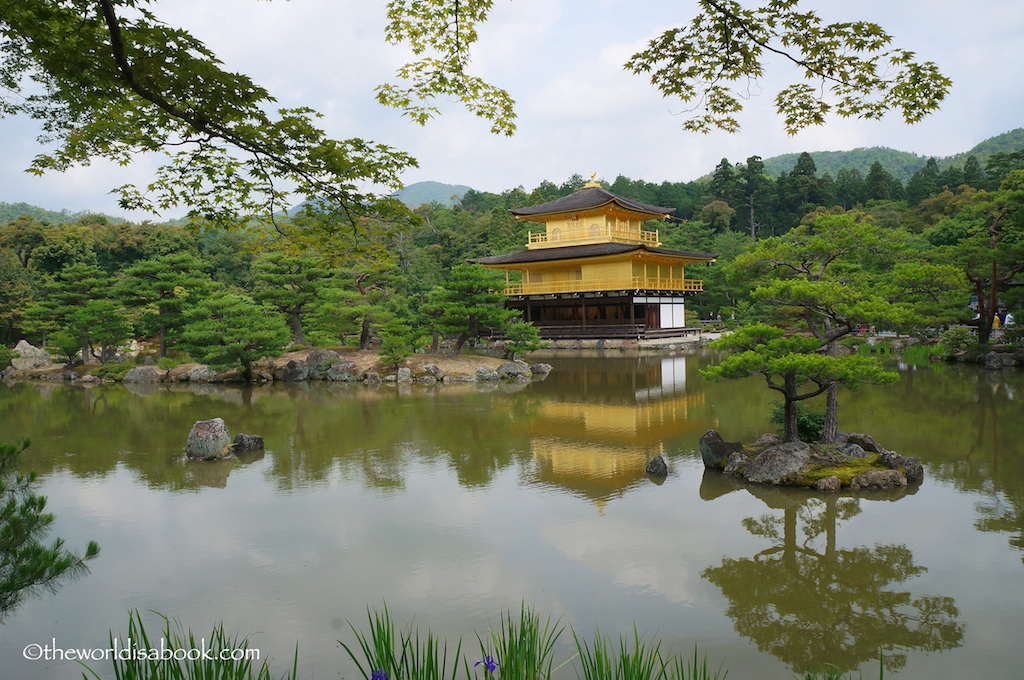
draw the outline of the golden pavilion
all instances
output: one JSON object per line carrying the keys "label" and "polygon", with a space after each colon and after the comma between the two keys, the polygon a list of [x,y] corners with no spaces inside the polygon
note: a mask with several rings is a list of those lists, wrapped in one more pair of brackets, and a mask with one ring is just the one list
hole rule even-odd
{"label": "golden pavilion", "polygon": [[648,222],[665,218],[675,209],[655,206],[614,195],[593,181],[573,193],[550,202],[509,211],[517,218],[545,225],[543,231],[530,232],[525,250],[503,255],[468,260],[506,273],[508,307],[522,310],[522,318],[535,324],[546,338],[634,338],[669,337],[686,333],[685,298],[703,290],[703,281],[684,277],[685,265],[713,263],[718,254],[690,252],[661,248],[658,231],[644,228]]}

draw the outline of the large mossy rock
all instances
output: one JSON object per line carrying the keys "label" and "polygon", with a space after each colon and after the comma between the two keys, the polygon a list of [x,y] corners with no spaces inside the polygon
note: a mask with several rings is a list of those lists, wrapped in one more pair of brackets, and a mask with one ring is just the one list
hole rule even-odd
{"label": "large mossy rock", "polygon": [[335,350],[321,349],[316,349],[309,353],[305,361],[307,372],[307,379],[312,380],[329,380],[329,374],[333,365],[341,361],[340,355]]}
{"label": "large mossy rock", "polygon": [[223,420],[218,418],[207,420],[196,421],[193,426],[188,436],[185,449],[187,455],[191,458],[201,460],[212,460],[230,456],[232,440]]}
{"label": "large mossy rock", "polygon": [[812,453],[810,444],[800,441],[776,443],[764,449],[750,460],[743,469],[743,475],[746,480],[753,483],[762,483],[779,484],[790,478],[797,476],[807,467],[811,460]]}

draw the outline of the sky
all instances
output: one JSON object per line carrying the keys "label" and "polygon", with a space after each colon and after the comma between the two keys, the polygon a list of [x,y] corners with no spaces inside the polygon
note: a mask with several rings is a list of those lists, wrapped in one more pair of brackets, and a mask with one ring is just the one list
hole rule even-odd
{"label": "sky", "polygon": [[[773,61],[763,92],[746,101],[739,133],[694,134],[681,128],[685,106],[661,97],[644,77],[628,74],[621,66],[652,37],[693,17],[694,4],[662,0],[495,0],[490,21],[481,28],[472,73],[507,90],[516,102],[519,129],[512,138],[490,134],[489,124],[448,101],[442,104],[443,115],[422,127],[374,101],[374,87],[394,80],[394,71],[411,57],[407,49],[384,42],[385,2],[348,0],[166,0],[152,5],[164,22],[187,29],[209,45],[229,69],[247,74],[274,94],[282,107],[309,106],[324,114],[321,124],[335,138],[359,137],[412,153],[420,165],[403,176],[405,184],[433,180],[498,193],[521,185],[528,192],[545,179],[560,184],[574,174],[613,180],[619,175],[651,182],[688,182],[711,172],[723,157],[739,163],[756,154],[764,158],[805,151],[838,151],[877,145],[937,158],[963,152],[985,139],[1024,126],[1024,4],[1018,0],[858,0],[804,0],[828,21],[866,20],[881,24],[894,38],[894,46],[915,51],[920,59],[935,61],[954,87],[939,111],[914,126],[905,125],[897,112],[878,122],[837,118],[789,137],[773,108],[773,86],[796,81],[796,73],[779,59]],[[178,218],[186,209],[157,216],[122,211],[110,189],[126,183],[146,183],[155,161],[144,157],[124,168],[103,162],[37,178],[24,172],[35,155],[47,149],[36,141],[38,130],[31,119],[0,118],[0,202],[24,202],[52,210],[101,212],[134,220]]]}

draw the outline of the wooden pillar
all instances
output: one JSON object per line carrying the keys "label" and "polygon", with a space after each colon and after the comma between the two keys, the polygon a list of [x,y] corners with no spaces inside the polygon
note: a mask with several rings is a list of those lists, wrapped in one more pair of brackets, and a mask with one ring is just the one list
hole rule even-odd
{"label": "wooden pillar", "polygon": [[581,327],[586,328],[587,324],[587,315],[586,304],[585,302],[586,298],[581,296],[581,317],[582,315],[581,323]]}

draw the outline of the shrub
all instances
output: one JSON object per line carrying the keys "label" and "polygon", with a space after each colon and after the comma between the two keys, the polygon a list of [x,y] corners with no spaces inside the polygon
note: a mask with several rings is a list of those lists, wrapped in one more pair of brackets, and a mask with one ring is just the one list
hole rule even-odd
{"label": "shrub", "polygon": [[969,349],[975,345],[977,341],[974,332],[971,328],[964,326],[955,326],[945,331],[939,336],[939,340],[935,347],[935,354],[946,359],[951,359],[956,355]]}
{"label": "shrub", "polygon": [[[824,412],[809,411],[799,401],[796,405],[798,417],[797,426],[798,435],[801,441],[811,442],[820,440],[824,424],[825,416]],[[784,402],[774,401],[769,422],[775,425],[784,426],[785,420]],[[779,434],[785,434],[781,428]]]}
{"label": "shrub", "polygon": [[119,364],[106,364],[99,367],[92,371],[92,375],[98,378],[118,381],[122,380],[125,374],[136,366],[126,363]]}

